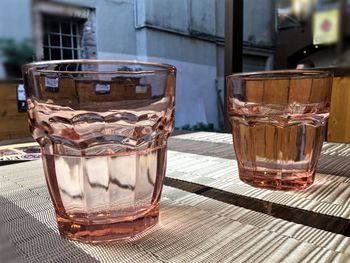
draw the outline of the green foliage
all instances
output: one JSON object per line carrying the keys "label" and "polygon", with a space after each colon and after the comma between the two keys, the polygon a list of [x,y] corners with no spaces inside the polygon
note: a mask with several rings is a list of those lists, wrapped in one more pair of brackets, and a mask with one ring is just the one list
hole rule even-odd
{"label": "green foliage", "polygon": [[33,60],[33,55],[34,53],[32,44],[31,40],[28,40],[28,39],[18,42],[13,39],[0,39],[0,55],[5,63],[19,65],[20,67],[23,63],[24,64]]}

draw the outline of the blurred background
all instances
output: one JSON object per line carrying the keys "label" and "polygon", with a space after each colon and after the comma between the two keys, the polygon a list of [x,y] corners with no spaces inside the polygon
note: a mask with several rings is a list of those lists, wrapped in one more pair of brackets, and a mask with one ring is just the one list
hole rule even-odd
{"label": "blurred background", "polygon": [[54,1],[32,0],[0,0],[0,101],[0,140],[29,136],[26,119],[24,98],[20,67],[25,62],[41,60],[74,59],[136,59],[174,64],[178,69],[177,88],[176,125],[177,129],[196,130],[223,131],[225,122],[224,97],[225,75],[235,72],[242,72],[294,68],[331,68],[338,72],[350,63],[350,13],[350,0],[175,0],[60,0]]}

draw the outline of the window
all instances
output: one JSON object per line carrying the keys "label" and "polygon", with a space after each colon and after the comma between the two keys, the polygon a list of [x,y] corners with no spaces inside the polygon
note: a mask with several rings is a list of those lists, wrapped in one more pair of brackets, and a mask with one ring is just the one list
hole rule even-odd
{"label": "window", "polygon": [[247,72],[262,71],[266,70],[267,58],[267,56],[252,55],[250,54],[244,54],[243,61],[243,72]]}
{"label": "window", "polygon": [[43,40],[44,58],[46,60],[76,59],[80,58],[81,48],[81,33],[82,23],[76,20],[63,19],[61,18],[45,16],[43,22],[44,36]]}

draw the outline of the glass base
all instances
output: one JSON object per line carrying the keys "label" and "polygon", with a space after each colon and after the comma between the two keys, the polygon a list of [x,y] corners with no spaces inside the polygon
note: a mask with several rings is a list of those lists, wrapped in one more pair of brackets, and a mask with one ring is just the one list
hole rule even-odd
{"label": "glass base", "polygon": [[315,172],[290,172],[270,171],[266,171],[262,172],[258,171],[252,171],[244,169],[239,169],[239,176],[240,180],[252,186],[266,189],[277,190],[302,190],[307,188],[313,184]]}
{"label": "glass base", "polygon": [[85,243],[92,243],[94,244],[111,242],[126,239],[133,237],[138,234],[157,224],[159,219],[159,215],[153,215],[146,215],[142,217],[136,219],[132,221],[126,221],[113,223],[103,224],[83,224],[74,222],[58,216],[57,217],[58,226],[61,236],[74,241],[79,241]]}

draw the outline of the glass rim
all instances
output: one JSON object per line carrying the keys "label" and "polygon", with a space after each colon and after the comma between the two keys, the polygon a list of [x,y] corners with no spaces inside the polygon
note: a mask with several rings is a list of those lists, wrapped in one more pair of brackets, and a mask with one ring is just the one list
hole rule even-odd
{"label": "glass rim", "polygon": [[[77,59],[75,60],[61,60],[41,61],[33,62],[25,64],[22,67],[24,71],[28,69],[41,73],[52,74],[108,74],[128,74],[132,75],[147,74],[158,74],[160,73],[175,74],[177,70],[175,66],[169,64],[163,63],[152,62],[139,60],[110,60],[88,59]],[[70,70],[66,71],[62,70],[43,69],[39,67],[42,67],[53,65],[64,65],[66,64],[103,64],[112,64],[131,65],[150,66],[156,67],[156,69],[131,71],[113,70],[97,71],[99,70],[84,70],[78,71]]]}
{"label": "glass rim", "polygon": [[228,79],[251,80],[261,80],[272,79],[270,80],[279,79],[296,79],[319,78],[330,78],[334,77],[333,72],[325,70],[302,69],[292,69],[290,70],[275,70],[265,71],[249,72],[232,74],[227,76]]}

